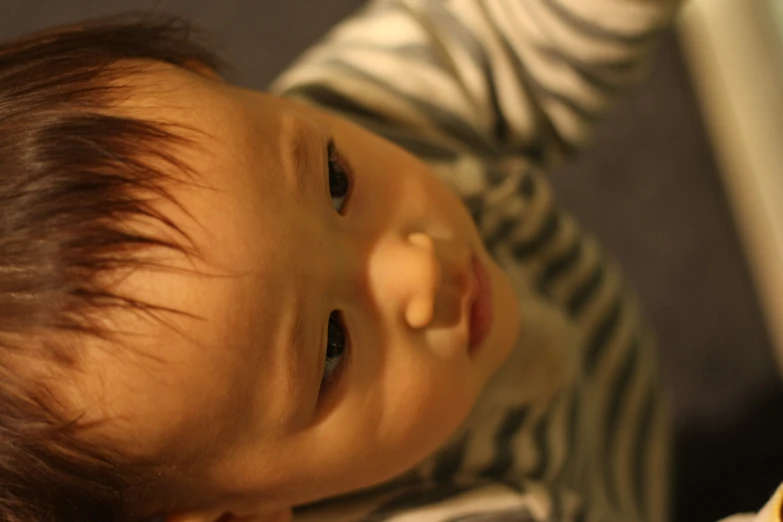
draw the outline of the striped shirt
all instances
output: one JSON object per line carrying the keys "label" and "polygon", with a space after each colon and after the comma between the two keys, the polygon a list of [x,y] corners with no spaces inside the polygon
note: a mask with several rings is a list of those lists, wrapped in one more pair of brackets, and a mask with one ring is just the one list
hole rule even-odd
{"label": "striped shirt", "polygon": [[582,520],[662,522],[667,519],[668,415],[659,380],[653,340],[615,263],[558,203],[545,173],[560,160],[579,150],[619,89],[640,78],[659,34],[671,24],[678,0],[376,0],[334,29],[275,82],[272,92],[304,100],[335,112],[392,141],[423,159],[459,193],[473,216],[490,253],[510,275],[519,299],[521,332],[515,350],[487,386],[467,420],[439,450],[410,472],[381,486],[302,507],[295,514],[296,521],[459,522]]}

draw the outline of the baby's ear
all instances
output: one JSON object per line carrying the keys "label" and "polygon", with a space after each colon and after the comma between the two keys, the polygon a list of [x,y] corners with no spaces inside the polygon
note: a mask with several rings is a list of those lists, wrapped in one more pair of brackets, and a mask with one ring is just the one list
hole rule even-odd
{"label": "baby's ear", "polygon": [[207,65],[201,62],[194,60],[189,60],[183,64],[183,67],[188,70],[205,77],[222,82],[223,80],[222,76],[214,69]]}

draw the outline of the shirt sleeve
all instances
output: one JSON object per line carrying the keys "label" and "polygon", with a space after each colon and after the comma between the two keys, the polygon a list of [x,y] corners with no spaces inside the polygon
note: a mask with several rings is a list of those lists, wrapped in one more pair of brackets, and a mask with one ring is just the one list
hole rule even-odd
{"label": "shirt sleeve", "polygon": [[738,514],[722,520],[721,522],[783,522],[783,485],[782,483],[776,492],[765,506],[756,514]]}
{"label": "shirt sleeve", "polygon": [[376,0],[337,27],[271,86],[274,93],[301,97],[345,113],[390,138],[397,138],[414,151],[434,159],[452,149],[490,157],[521,155],[546,163],[578,149],[585,141],[594,123],[607,109],[618,90],[639,78],[646,66],[658,36],[672,23],[679,0]]}

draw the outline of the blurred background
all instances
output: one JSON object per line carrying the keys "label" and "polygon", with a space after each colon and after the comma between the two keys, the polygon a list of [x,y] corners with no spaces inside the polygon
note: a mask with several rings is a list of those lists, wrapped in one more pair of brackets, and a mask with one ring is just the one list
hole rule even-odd
{"label": "blurred background", "polygon": [[[580,159],[552,175],[562,200],[604,243],[625,268],[655,328],[675,406],[676,449],[674,493],[675,522],[708,522],[735,512],[758,510],[783,478],[783,388],[780,362],[783,356],[783,284],[783,46],[783,0],[691,0],[678,25],[662,41],[649,78],[621,98],[612,114],[600,127],[593,144]],[[353,0],[0,0],[0,40],[60,23],[130,10],[155,9],[188,15],[210,31],[223,54],[234,67],[228,79],[245,86],[263,89],[287,64],[333,25],[365,2]]]}

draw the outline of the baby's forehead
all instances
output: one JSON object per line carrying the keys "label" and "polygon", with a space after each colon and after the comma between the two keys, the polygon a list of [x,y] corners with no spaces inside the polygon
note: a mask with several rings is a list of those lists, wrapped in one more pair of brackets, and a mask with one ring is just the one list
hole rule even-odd
{"label": "baby's forehead", "polygon": [[[281,157],[284,153],[281,137],[298,117],[278,98],[232,86],[217,78],[166,63],[146,61],[136,65],[119,78],[125,95],[118,98],[113,109],[122,117],[141,120],[182,139],[163,143],[151,160],[155,169],[166,171],[167,179],[175,182],[165,188],[173,201],[160,201],[161,213],[179,226],[203,228],[202,218],[213,213],[215,198],[231,190],[242,191],[236,184],[247,183],[250,173],[280,170]],[[146,224],[142,215],[133,225],[160,227],[156,219]],[[166,234],[166,229],[156,229],[157,233]]]}
{"label": "baby's forehead", "polygon": [[[215,125],[224,126],[229,123],[238,124],[245,123],[243,102],[240,95],[244,90],[227,83],[217,76],[198,68],[194,69],[152,60],[133,60],[117,64],[118,72],[111,76],[110,83],[124,94],[115,98],[113,107],[122,114],[154,122],[170,122],[180,125],[186,125],[196,132],[212,131],[209,135],[223,129],[214,129]],[[267,109],[275,110],[272,103]]]}
{"label": "baby's forehead", "polygon": [[[187,358],[178,355],[192,340],[177,332],[177,327],[171,315],[159,314],[160,319],[153,319],[149,314],[127,310],[104,310],[93,314],[113,332],[110,339],[84,335],[78,341],[78,350],[73,367],[67,368],[57,365],[52,369],[50,383],[63,406],[65,417],[80,419],[80,425],[87,427],[83,434],[131,456],[144,458],[172,454],[174,448],[178,448],[177,454],[193,456],[204,450],[190,451],[190,434],[198,432],[207,438],[208,434],[202,426],[195,430],[196,426],[202,424],[196,402],[190,409],[186,398],[172,393],[176,388],[188,389],[180,374],[170,371],[173,366],[189,365]],[[134,278],[134,284],[144,280],[143,272],[138,272]],[[149,295],[144,295],[145,299],[152,301]]]}
{"label": "baby's forehead", "polygon": [[[163,322],[129,311],[105,318],[123,332],[122,344],[97,345],[85,351],[84,371],[72,397],[74,409],[92,412],[90,419],[105,420],[103,435],[146,454],[170,447],[204,458],[231,445],[230,441],[276,419],[285,419],[292,396],[279,393],[290,376],[279,370],[285,351],[273,349],[280,305],[290,289],[284,270],[292,263],[298,267],[305,260],[290,258],[296,252],[283,252],[280,245],[296,218],[288,219],[282,214],[291,213],[290,188],[280,188],[281,182],[292,185],[289,144],[291,130],[300,120],[285,103],[263,94],[246,91],[178,67],[153,63],[124,78],[128,95],[118,109],[122,115],[181,130],[193,141],[167,150],[193,170],[186,182],[169,187],[173,200],[154,200],[153,209],[178,226],[192,241],[196,256],[185,255],[163,248],[148,252],[155,268],[119,270],[105,275],[113,292],[183,314],[162,313]],[[176,232],[157,219],[136,216],[127,223],[128,227],[147,236],[169,235],[168,241],[181,241]],[[258,412],[259,418],[248,418],[248,411]],[[247,411],[236,411],[241,404]]]}
{"label": "baby's forehead", "polygon": [[244,169],[259,172],[273,168],[279,169],[285,154],[286,135],[294,134],[291,127],[301,127],[306,117],[289,101],[261,92],[247,90],[230,84],[212,75],[161,62],[145,61],[131,68],[117,79],[125,95],[117,98],[114,108],[121,116],[140,119],[184,138],[183,146],[170,149],[170,153],[197,174],[199,182],[208,186],[217,185],[210,180],[218,176],[220,182],[226,181],[226,177],[236,177],[233,171]]}
{"label": "baby's forehead", "polygon": [[[173,102],[177,105],[186,105],[190,100],[190,96],[194,91],[203,96],[208,94],[207,90],[211,83],[224,83],[219,77],[204,74],[198,69],[193,69],[160,61],[152,60],[135,59],[118,61],[106,75],[111,86],[122,88],[128,95],[123,99],[119,97],[116,101],[118,106],[138,109],[146,106],[157,107],[161,101]],[[211,97],[207,96],[199,101],[209,103]]]}

